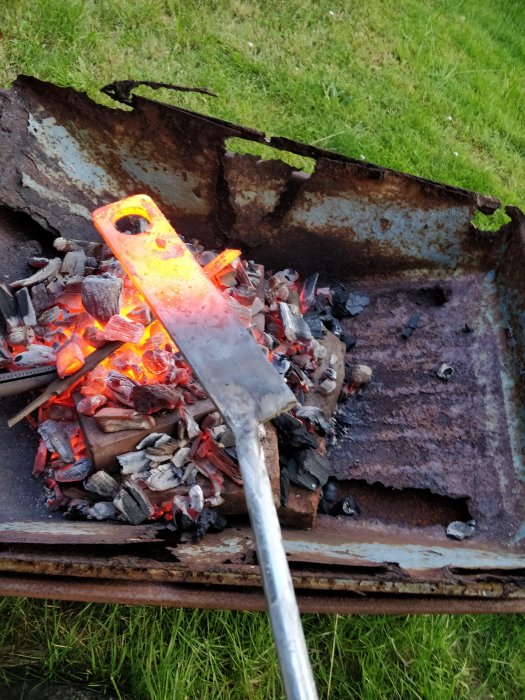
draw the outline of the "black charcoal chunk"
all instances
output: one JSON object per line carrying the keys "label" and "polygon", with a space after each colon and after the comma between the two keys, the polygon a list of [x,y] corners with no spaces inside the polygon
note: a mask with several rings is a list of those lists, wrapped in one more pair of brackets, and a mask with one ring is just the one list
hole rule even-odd
{"label": "black charcoal chunk", "polygon": [[356,292],[351,292],[348,297],[345,306],[346,312],[351,316],[355,316],[359,314],[363,311],[365,307],[369,305],[370,299],[367,295]]}
{"label": "black charcoal chunk", "polygon": [[412,315],[403,329],[401,335],[403,339],[408,339],[413,333],[417,327],[420,319],[420,315]]}

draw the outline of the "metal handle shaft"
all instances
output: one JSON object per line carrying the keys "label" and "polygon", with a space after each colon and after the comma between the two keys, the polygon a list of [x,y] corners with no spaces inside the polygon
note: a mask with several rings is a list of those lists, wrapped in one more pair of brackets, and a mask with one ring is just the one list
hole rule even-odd
{"label": "metal handle shaft", "polygon": [[318,698],[288,564],[282,540],[281,532],[265,462],[257,431],[257,422],[246,422],[235,431],[237,453],[243,479],[244,491],[256,547],[272,629],[287,700],[314,700]]}

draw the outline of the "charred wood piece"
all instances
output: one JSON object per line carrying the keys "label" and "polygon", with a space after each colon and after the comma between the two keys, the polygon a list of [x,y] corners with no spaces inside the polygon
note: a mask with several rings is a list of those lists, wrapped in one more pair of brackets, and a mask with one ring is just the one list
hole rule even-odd
{"label": "charred wood piece", "polygon": [[107,398],[100,394],[94,394],[96,395],[87,396],[80,400],[77,405],[77,409],[78,413],[88,416],[93,416],[97,410],[103,406],[107,403]]}
{"label": "charred wood piece", "polygon": [[122,454],[117,456],[117,460],[121,468],[122,475],[129,475],[139,473],[147,469],[149,465],[149,461],[146,455],[146,449],[142,449]]}
{"label": "charred wood piece", "polygon": [[90,275],[84,278],[82,283],[81,294],[82,302],[84,307],[87,312],[101,323],[105,323],[109,321],[111,317],[120,313],[121,301],[121,295],[123,287],[123,283],[122,279],[110,273],[104,273],[100,275]]}
{"label": "charred wood piece", "polygon": [[66,483],[82,481],[87,478],[92,470],[92,462],[88,459],[81,459],[65,467],[55,470],[54,475],[55,480],[61,483]]}
{"label": "charred wood piece", "polygon": [[74,460],[74,454],[71,442],[71,437],[78,432],[78,425],[49,419],[40,424],[37,430],[41,437],[44,441],[49,452],[56,452],[64,464],[71,464]]}
{"label": "charred wood piece", "polygon": [[111,475],[106,472],[101,470],[94,473],[84,482],[84,488],[87,490],[103,497],[113,497],[118,490],[118,483]]}
{"label": "charred wood piece", "polygon": [[61,274],[76,277],[83,277],[84,275],[86,264],[86,252],[82,249],[67,252],[62,261],[60,272]]}
{"label": "charred wood piece", "polygon": [[135,410],[141,413],[151,414],[163,410],[171,410],[181,403],[183,393],[179,390],[163,384],[147,384],[145,385],[137,385],[133,388],[132,395],[133,406]]}
{"label": "charred wood piece", "polygon": [[37,323],[35,311],[27,288],[22,288],[16,292],[15,296],[19,311],[19,316],[21,317],[23,325],[28,326],[36,326]]}
{"label": "charred wood piece", "polygon": [[9,333],[22,324],[22,320],[20,316],[18,304],[11,292],[5,284],[0,284],[0,310],[5,322],[7,332]]}
{"label": "charred wood piece", "polygon": [[106,407],[99,410],[94,416],[97,423],[103,432],[109,433],[124,430],[153,429],[155,426],[155,421],[152,416],[143,414],[136,413],[133,409],[113,408]]}
{"label": "charred wood piece", "polygon": [[137,484],[129,482],[119,491],[113,502],[116,507],[122,514],[127,521],[134,525],[138,525],[153,516],[154,508],[142,489]]}
{"label": "charred wood piece", "polygon": [[105,392],[111,398],[130,408],[134,408],[133,391],[138,384],[132,379],[113,370],[111,370],[107,375],[105,381]]}
{"label": "charred wood piece", "polygon": [[31,297],[34,309],[37,316],[54,305],[55,301],[55,296],[49,292],[46,286],[42,283],[34,285],[31,289]]}
{"label": "charred wood piece", "polygon": [[44,282],[48,280],[59,272],[62,262],[61,258],[52,258],[47,264],[47,265],[29,277],[12,282],[9,286],[12,288],[27,287]]}
{"label": "charred wood piece", "polygon": [[280,316],[283,326],[284,334],[287,340],[294,342],[300,340],[309,340],[313,337],[310,328],[304,319],[301,314],[293,314],[289,305],[284,302],[279,302],[278,305]]}

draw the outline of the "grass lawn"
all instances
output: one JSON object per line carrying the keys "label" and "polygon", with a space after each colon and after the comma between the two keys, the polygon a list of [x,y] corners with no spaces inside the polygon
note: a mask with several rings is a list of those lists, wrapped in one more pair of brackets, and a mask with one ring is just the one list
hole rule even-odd
{"label": "grass lawn", "polygon": [[[18,72],[78,88],[104,103],[97,88],[116,79],[146,79],[211,87],[220,98],[155,92],[155,98],[176,102],[223,118],[434,179],[500,196],[504,203],[525,206],[525,4],[520,0],[371,0],[364,2],[293,0],[286,2],[140,0],[4,0],[0,7],[0,85],[8,86]],[[12,599],[0,601],[0,681],[31,674],[39,678],[74,681],[135,699],[281,698],[281,688],[268,624],[265,615],[246,613],[190,611],[56,603]],[[525,699],[525,619],[521,616],[352,617],[307,615],[304,625],[322,698]]]}

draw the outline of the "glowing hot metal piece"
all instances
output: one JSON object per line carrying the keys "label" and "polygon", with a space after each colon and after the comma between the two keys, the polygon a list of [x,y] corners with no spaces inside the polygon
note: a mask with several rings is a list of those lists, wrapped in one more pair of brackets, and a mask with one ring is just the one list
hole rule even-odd
{"label": "glowing hot metal piece", "polygon": [[[262,350],[248,332],[240,326],[224,299],[151,199],[144,195],[137,195],[96,210],[93,215],[95,226],[186,358],[202,385],[216,405],[235,436],[245,495],[256,545],[272,627],[287,697],[299,700],[313,700],[317,697],[296,601],[268,476],[257,433],[258,423],[272,418],[295,404],[295,397],[265,357]],[[135,235],[121,232],[134,216],[148,226],[131,227],[140,230]]]}

